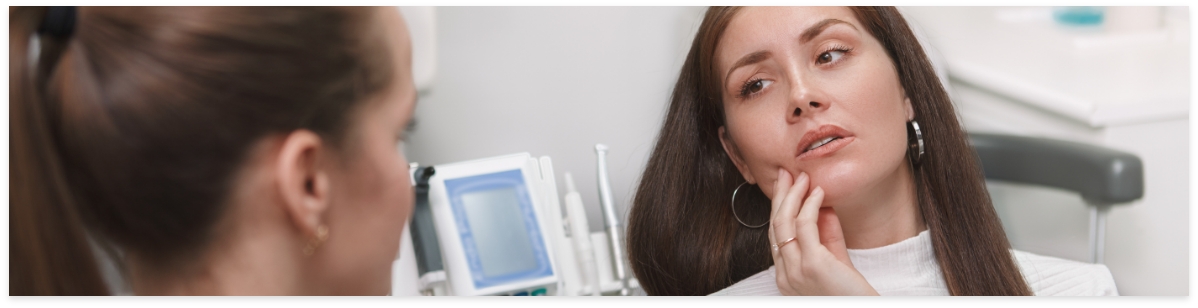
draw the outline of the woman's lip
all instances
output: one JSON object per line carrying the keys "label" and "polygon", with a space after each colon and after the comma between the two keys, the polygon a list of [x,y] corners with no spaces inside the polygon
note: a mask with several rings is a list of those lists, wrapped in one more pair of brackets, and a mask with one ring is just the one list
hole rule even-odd
{"label": "woman's lip", "polygon": [[[853,141],[855,136],[850,132],[838,126],[829,124],[825,124],[807,132],[802,137],[799,142],[796,156],[800,159],[805,159],[811,157],[818,157],[832,153]],[[807,152],[807,148],[817,141],[823,140],[830,137],[836,137],[838,138],[816,148]]]}
{"label": "woman's lip", "polygon": [[817,148],[802,153],[796,157],[800,160],[805,160],[812,159],[829,155],[848,145],[855,140],[855,136],[849,136],[847,137],[842,137],[831,141]]}

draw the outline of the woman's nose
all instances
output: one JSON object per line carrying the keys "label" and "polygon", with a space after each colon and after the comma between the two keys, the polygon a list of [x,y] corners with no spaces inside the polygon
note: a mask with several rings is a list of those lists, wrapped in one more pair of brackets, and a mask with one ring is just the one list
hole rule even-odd
{"label": "woman's nose", "polygon": [[829,107],[829,101],[817,87],[813,87],[810,83],[806,82],[800,78],[795,78],[796,80],[791,83],[791,96],[789,101],[789,105],[791,114],[789,117],[792,121],[796,121],[804,115],[812,115]]}
{"label": "woman's nose", "polygon": [[[819,109],[825,105],[819,102],[812,101],[808,102],[806,110],[812,111],[816,109]],[[792,116],[795,117],[800,117],[803,113],[804,107],[796,107],[793,109]]]}

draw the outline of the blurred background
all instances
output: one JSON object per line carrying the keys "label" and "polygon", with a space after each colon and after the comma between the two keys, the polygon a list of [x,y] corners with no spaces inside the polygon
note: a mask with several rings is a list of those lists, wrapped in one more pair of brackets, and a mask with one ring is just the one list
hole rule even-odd
{"label": "blurred background", "polygon": [[[1122,295],[1189,295],[1189,198],[1190,16],[1188,7],[900,7],[924,42],[948,86],[967,131],[1054,138],[1098,145],[1135,154],[1143,161],[1145,190],[1141,200],[1112,207],[1107,225],[1105,260]],[[596,178],[595,143],[608,144],[608,167],[617,208],[624,216],[663,119],[670,93],[705,7],[428,7],[403,9],[413,33],[415,70],[421,94],[416,113],[419,125],[404,148],[410,161],[432,165],[520,152],[551,156],[561,194],[566,192],[561,174],[572,173],[586,206],[591,232],[602,229]],[[1089,215],[1084,201],[1073,192],[993,181],[987,184],[1011,242],[1017,250],[1086,262]]]}

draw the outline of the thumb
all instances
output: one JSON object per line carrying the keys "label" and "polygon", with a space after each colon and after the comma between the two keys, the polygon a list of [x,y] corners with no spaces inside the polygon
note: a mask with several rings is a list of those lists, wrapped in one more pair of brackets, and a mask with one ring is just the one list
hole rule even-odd
{"label": "thumb", "polygon": [[823,207],[819,209],[819,214],[817,224],[820,242],[827,249],[839,260],[853,268],[852,263],[848,255],[843,233],[837,214],[831,207]]}

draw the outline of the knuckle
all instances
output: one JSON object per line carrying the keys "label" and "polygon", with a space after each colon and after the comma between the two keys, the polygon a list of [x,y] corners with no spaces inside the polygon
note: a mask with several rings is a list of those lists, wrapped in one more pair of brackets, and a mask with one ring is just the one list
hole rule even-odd
{"label": "knuckle", "polygon": [[801,266],[797,267],[792,267],[788,268],[787,276],[790,280],[796,282],[801,282],[804,275],[804,271]]}

